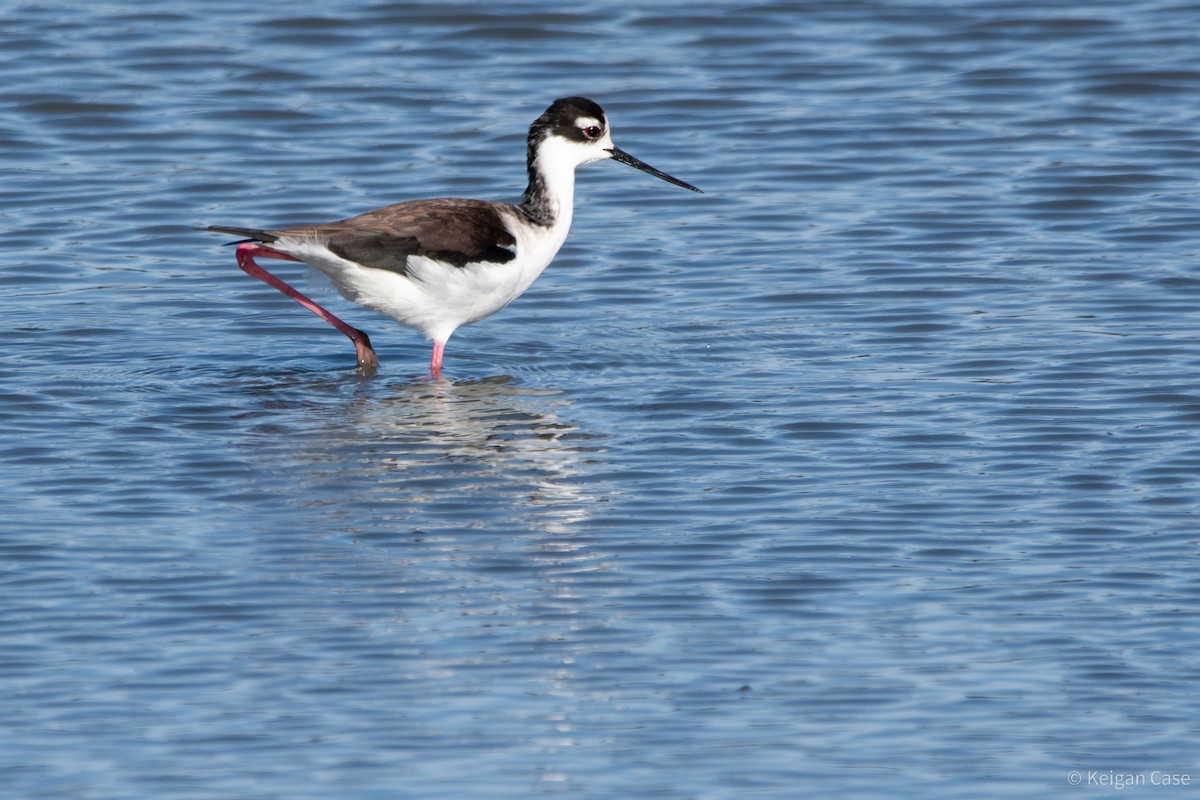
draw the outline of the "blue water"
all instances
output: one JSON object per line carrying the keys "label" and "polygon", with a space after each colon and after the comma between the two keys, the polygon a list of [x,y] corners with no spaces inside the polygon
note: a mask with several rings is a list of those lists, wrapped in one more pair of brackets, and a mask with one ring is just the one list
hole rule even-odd
{"label": "blue water", "polygon": [[[1200,773],[1200,8],[1171,2],[859,2],[799,4],[271,3],[14,4],[0,27],[0,309],[0,794],[5,798],[746,798],[1193,797]],[[511,199],[524,188],[524,130],[554,97],[582,93],[606,106],[620,147],[706,191],[696,196],[611,162],[581,167],[575,230],[554,266],[509,310],[454,335],[443,380],[427,380],[428,345],[408,329],[323,294],[333,311],[372,334],[381,373],[361,380],[345,337],[236,268],[231,250],[196,225],[271,225],[336,219],[404,198],[450,195]]]}

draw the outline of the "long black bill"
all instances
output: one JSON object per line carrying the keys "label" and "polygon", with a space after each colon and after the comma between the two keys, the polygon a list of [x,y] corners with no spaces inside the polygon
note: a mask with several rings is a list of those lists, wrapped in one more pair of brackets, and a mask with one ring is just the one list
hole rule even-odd
{"label": "long black bill", "polygon": [[608,150],[613,160],[630,166],[668,182],[686,189],[699,193],[704,193],[700,189],[654,168],[637,158],[614,146]]}

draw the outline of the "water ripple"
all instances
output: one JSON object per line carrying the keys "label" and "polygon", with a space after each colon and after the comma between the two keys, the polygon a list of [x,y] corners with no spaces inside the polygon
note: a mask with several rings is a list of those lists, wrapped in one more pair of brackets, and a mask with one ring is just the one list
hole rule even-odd
{"label": "water ripple", "polygon": [[[797,785],[837,797],[1059,796],[1071,770],[1187,771],[1195,752],[1197,445],[1195,186],[1200,169],[1193,97],[1200,65],[1187,8],[1160,2],[1035,7],[991,2],[788,4],[729,8],[674,0],[649,8],[554,8],[532,0],[507,7],[341,2],[317,10],[183,2],[162,10],[105,3],[14,8],[0,38],[10,80],[0,90],[6,341],[0,372],[2,530],[0,767],[13,797],[205,797],[470,796],[795,797]],[[329,297],[336,312],[371,332],[384,364],[377,380],[357,379],[344,337],[239,271],[222,242],[191,230],[208,223],[271,224],[335,218],[404,198],[458,193],[510,199],[524,186],[524,126],[553,97],[578,92],[604,103],[622,147],[706,190],[694,198],[609,163],[581,167],[574,233],[557,262],[511,309],[454,336],[443,381],[424,376],[428,345],[388,321]]]}

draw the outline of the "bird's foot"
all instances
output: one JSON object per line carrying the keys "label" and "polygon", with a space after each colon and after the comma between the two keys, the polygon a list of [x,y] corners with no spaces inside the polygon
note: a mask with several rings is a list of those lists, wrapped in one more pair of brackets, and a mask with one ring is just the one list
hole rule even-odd
{"label": "bird's foot", "polygon": [[379,364],[377,355],[370,343],[369,338],[366,333],[355,329],[359,336],[350,337],[356,348],[359,375],[366,377],[372,377],[377,373]]}

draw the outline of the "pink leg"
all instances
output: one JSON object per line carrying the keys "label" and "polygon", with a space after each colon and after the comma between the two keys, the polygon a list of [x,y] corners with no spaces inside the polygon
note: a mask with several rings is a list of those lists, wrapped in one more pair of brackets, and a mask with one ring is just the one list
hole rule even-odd
{"label": "pink leg", "polygon": [[441,376],[445,343],[442,341],[435,341],[434,343],[430,367],[432,375],[435,377]]}
{"label": "pink leg", "polygon": [[289,255],[273,250],[260,244],[247,242],[238,246],[235,252],[240,269],[257,278],[283,293],[330,324],[349,338],[355,345],[360,373],[369,376],[376,372],[379,362],[366,333],[349,325],[291,286],[258,265],[254,260],[255,256],[293,261],[300,261]]}

